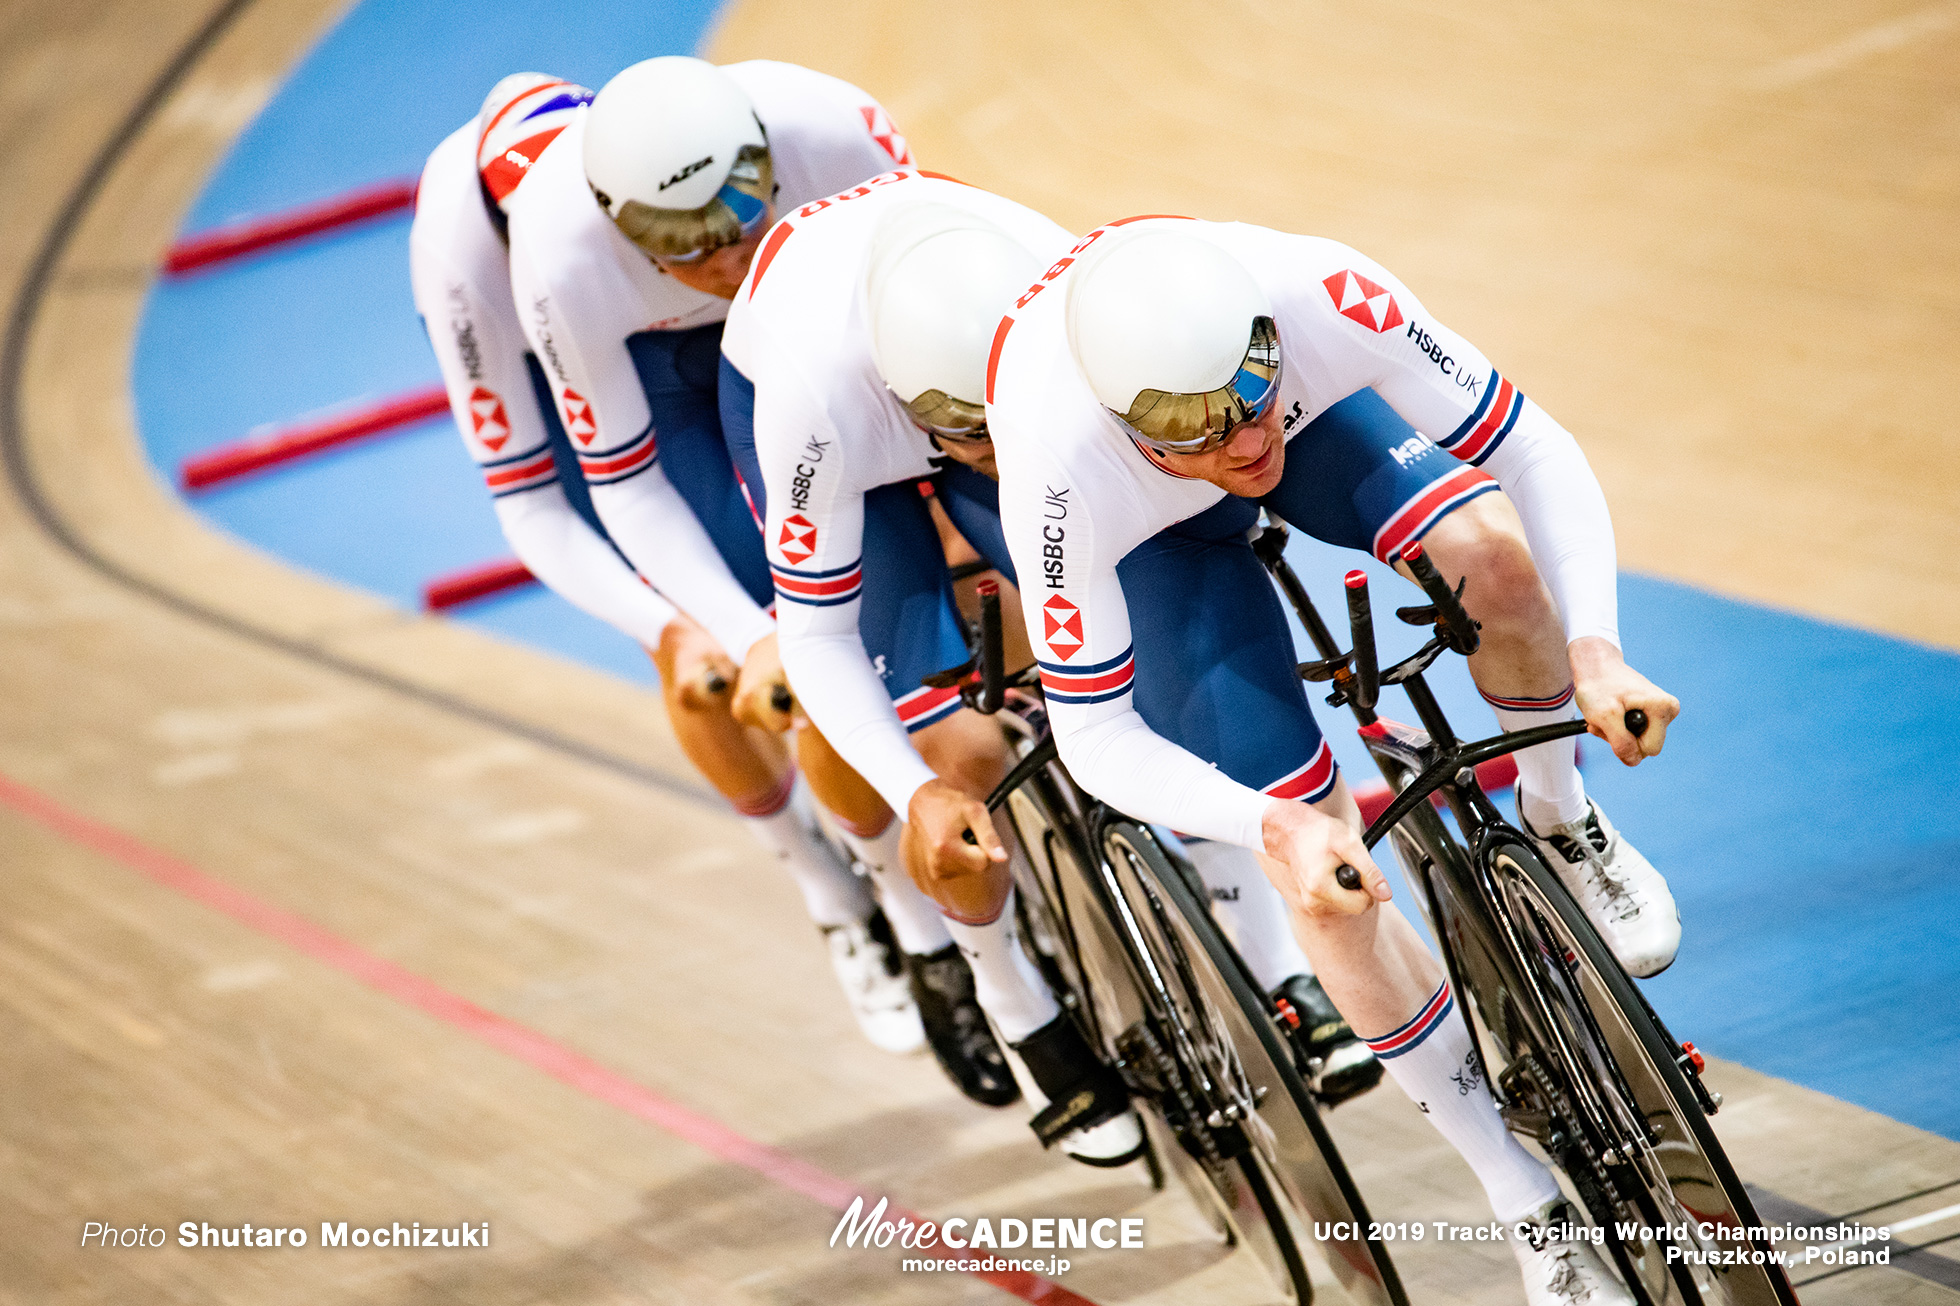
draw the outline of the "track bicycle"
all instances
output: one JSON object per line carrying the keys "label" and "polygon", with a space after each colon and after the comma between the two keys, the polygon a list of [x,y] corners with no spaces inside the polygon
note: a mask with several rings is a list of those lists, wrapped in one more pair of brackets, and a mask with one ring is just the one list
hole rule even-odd
{"label": "track bicycle", "polygon": [[[1763,1224],[1708,1122],[1722,1101],[1702,1080],[1703,1059],[1692,1044],[1676,1040],[1524,835],[1505,821],[1477,780],[1477,765],[1533,745],[1586,733],[1583,720],[1535,728],[1472,743],[1459,742],[1422,673],[1443,653],[1474,654],[1480,637],[1460,598],[1416,543],[1401,555],[1431,602],[1397,610],[1401,621],[1433,631],[1420,650],[1392,667],[1379,669],[1366,576],[1355,570],[1346,579],[1352,647],[1342,652],[1283,555],[1286,529],[1273,523],[1254,539],[1254,549],[1298,615],[1320,657],[1298,668],[1304,680],[1331,683],[1328,703],[1352,710],[1362,738],[1396,796],[1365,833],[1368,848],[1388,837],[1415,888],[1503,1118],[1514,1133],[1534,1142],[1571,1185],[1625,1283],[1642,1306],[1769,1306],[1798,1300],[1768,1241],[1744,1233]],[[1424,726],[1419,730],[1378,716],[1374,709],[1382,685],[1401,686]],[[1336,874],[1344,887],[1359,888],[1359,874],[1344,866]],[[1625,721],[1637,737],[1649,724],[1637,709]],[[1435,798],[1455,820],[1447,825]]]}
{"label": "track bicycle", "polygon": [[1145,825],[1110,809],[1080,789],[1059,762],[1032,666],[1011,676],[1003,670],[999,586],[982,583],[977,655],[968,663],[925,680],[940,687],[958,686],[967,705],[995,717],[1012,741],[1018,760],[987,801],[1011,823],[1018,931],[1023,945],[1091,1046],[1120,1073],[1145,1125],[1153,1183],[1160,1188],[1175,1177],[1227,1243],[1250,1251],[1283,1301],[1308,1306],[1314,1296],[1303,1249],[1315,1222],[1341,1222],[1358,1236],[1322,1242],[1328,1264],[1352,1300],[1372,1306],[1404,1306],[1407,1299],[1383,1245],[1367,1237],[1369,1216],[1327,1130],[1276,1011],[1212,917],[1208,894],[1192,866]]}

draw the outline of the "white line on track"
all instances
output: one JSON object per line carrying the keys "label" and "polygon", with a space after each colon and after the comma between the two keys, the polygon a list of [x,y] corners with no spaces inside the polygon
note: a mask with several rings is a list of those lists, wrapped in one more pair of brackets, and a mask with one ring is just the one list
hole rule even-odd
{"label": "white line on track", "polygon": [[1950,0],[1861,31],[1830,45],[1769,66],[1748,77],[1752,88],[1765,91],[1784,89],[1839,70],[1876,55],[1890,52],[1918,39],[1944,31],[1960,23],[1960,4]]}

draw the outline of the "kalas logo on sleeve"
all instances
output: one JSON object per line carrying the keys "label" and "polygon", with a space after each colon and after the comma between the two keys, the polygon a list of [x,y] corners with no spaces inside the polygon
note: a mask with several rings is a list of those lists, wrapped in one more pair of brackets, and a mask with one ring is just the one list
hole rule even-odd
{"label": "kalas logo on sleeve", "polygon": [[1043,605],[1044,639],[1054,656],[1065,661],[1081,648],[1084,641],[1080,610],[1072,603],[1059,594],[1050,597]]}
{"label": "kalas logo on sleeve", "polygon": [[1324,279],[1323,283],[1340,314],[1378,333],[1402,324],[1405,320],[1391,293],[1377,283],[1350,270],[1344,270]]}
{"label": "kalas logo on sleeve", "polygon": [[801,514],[793,514],[784,520],[779,539],[779,551],[790,564],[802,563],[814,555],[817,532],[817,527]]}

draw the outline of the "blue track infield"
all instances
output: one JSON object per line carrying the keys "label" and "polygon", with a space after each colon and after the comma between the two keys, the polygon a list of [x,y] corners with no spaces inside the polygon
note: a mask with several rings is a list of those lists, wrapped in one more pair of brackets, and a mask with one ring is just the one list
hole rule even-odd
{"label": "blue track infield", "polygon": [[[1674,884],[1686,927],[1680,961],[1646,989],[1678,1035],[1716,1053],[1960,1140],[1960,1101],[1949,1081],[1960,1039],[1960,818],[1950,740],[1960,733],[1960,655],[1726,599],[1653,578],[1625,576],[1621,593],[1629,659],[1682,698],[1685,710],[1663,757],[1630,772],[1597,746],[1588,749],[1587,786]],[[322,41],[237,143],[191,212],[186,232],[418,172],[428,149],[469,116],[498,76],[530,67],[595,86],[635,59],[697,49],[715,10],[701,0],[662,3],[658,21],[600,5],[366,2]],[[438,375],[409,300],[404,217],[154,287],[140,328],[131,380],[149,460],[166,481],[184,456],[272,424],[433,383]],[[193,504],[213,524],[265,551],[412,609],[427,578],[507,554],[481,484],[446,419],[200,497]],[[536,589],[471,607],[459,620],[644,684],[652,670],[632,641]],[[1296,539],[1294,563],[1336,619],[1339,577],[1359,557]],[[1440,674],[1445,705],[1465,735],[1489,733],[1492,721],[1458,665]],[[1375,775],[1342,715],[1319,708],[1340,760],[1357,783]],[[1383,612],[1415,590],[1369,561]],[[1384,660],[1415,641],[1400,629],[1384,643]],[[1384,711],[1410,715],[1393,690]]]}

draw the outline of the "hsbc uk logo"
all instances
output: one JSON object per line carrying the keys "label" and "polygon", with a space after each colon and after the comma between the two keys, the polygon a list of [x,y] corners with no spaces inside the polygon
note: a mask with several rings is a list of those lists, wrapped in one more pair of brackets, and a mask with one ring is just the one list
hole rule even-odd
{"label": "hsbc uk logo", "polygon": [[508,441],[510,433],[506,412],[499,396],[482,386],[476,386],[470,396],[469,405],[474,437],[486,448],[493,453],[499,452]]}
{"label": "hsbc uk logo", "polygon": [[898,165],[908,165],[913,162],[908,143],[898,130],[884,109],[874,105],[861,105],[860,112],[869,133],[882,150]]}
{"label": "hsbc uk logo", "polygon": [[1084,643],[1081,614],[1078,607],[1061,595],[1053,595],[1043,604],[1044,640],[1056,658],[1066,662]]}
{"label": "hsbc uk logo", "polygon": [[779,536],[778,547],[783,557],[791,564],[801,564],[814,555],[818,528],[800,513],[791,515],[785,519]]}
{"label": "hsbc uk logo", "polygon": [[1403,324],[1405,320],[1391,293],[1385,287],[1351,270],[1344,270],[1324,279],[1323,284],[1340,314],[1378,333]]}
{"label": "hsbc uk logo", "polygon": [[561,397],[567,433],[582,445],[589,445],[596,436],[596,425],[589,402],[571,388],[567,387],[562,390]]}

